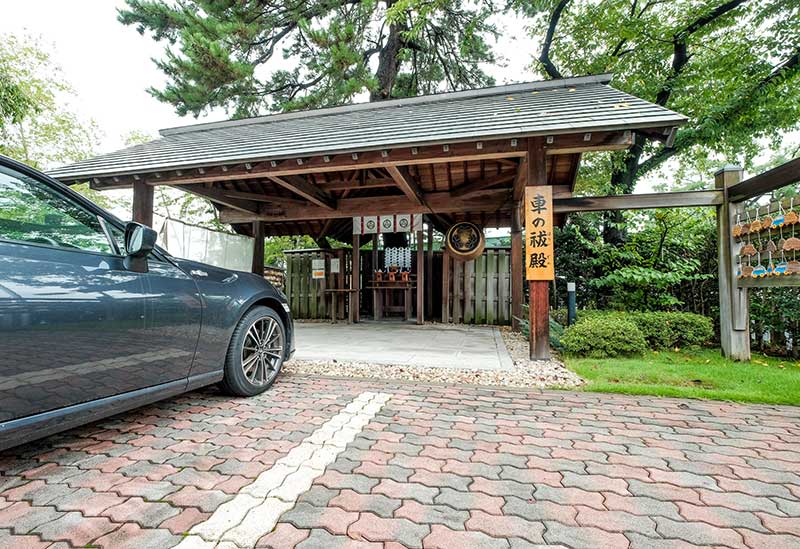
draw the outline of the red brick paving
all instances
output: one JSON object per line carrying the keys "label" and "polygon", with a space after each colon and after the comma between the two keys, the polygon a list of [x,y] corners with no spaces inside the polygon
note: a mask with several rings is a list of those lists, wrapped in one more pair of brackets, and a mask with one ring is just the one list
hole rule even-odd
{"label": "red brick paving", "polygon": [[268,393],[252,399],[231,399],[206,389],[10,450],[0,456],[0,547],[60,549],[90,545],[105,548],[173,547],[190,530],[364,391],[381,391],[394,396],[271,532],[260,539],[257,547],[290,548],[327,547],[519,548],[551,543],[569,548],[684,547],[705,546],[782,549],[800,546],[800,409],[645,397],[351,381],[286,375]]}

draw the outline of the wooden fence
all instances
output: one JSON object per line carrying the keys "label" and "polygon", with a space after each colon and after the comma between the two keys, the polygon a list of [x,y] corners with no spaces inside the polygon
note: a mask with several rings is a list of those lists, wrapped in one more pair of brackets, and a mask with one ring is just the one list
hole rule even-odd
{"label": "wooden fence", "polygon": [[455,261],[445,253],[442,263],[442,319],[446,322],[473,324],[511,324],[510,261],[510,248],[487,249],[481,256],[474,260],[463,262]]}
{"label": "wooden fence", "polygon": [[[432,263],[434,272],[427,277],[432,285],[434,301],[431,310],[434,319],[455,323],[504,325],[511,323],[510,248],[496,248],[486,250],[479,258],[465,262],[454,261],[449,255],[436,251]],[[351,269],[351,253],[349,249],[329,250],[312,249],[286,252],[287,263],[286,274],[286,291],[293,316],[298,319],[331,319],[330,305],[335,301],[337,308],[337,320],[347,319],[347,293],[336,294],[326,293],[325,289],[348,288]],[[372,270],[371,250],[361,250],[362,288],[368,286]],[[311,278],[312,259],[326,258],[326,278],[317,280]],[[370,291],[362,291],[362,316],[372,315],[372,296]],[[330,273],[331,261],[338,257],[340,265],[340,273]],[[412,253],[412,264],[416,256]]]}
{"label": "wooden fence", "polygon": [[[310,250],[286,251],[286,291],[293,317],[299,319],[331,319],[331,303],[337,307],[336,319],[342,320],[347,318],[347,294],[337,293],[326,293],[326,289],[344,288],[348,287],[351,268],[350,250],[343,249],[331,250]],[[312,279],[312,259],[325,259],[325,279]],[[331,259],[339,259],[339,273],[331,273]]]}

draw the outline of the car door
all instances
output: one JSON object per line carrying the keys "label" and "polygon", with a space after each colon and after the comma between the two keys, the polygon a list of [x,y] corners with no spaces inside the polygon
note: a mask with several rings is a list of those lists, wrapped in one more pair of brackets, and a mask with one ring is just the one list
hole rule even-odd
{"label": "car door", "polygon": [[[121,229],[89,204],[30,171],[0,163],[0,403],[0,422],[187,377],[195,350],[182,339],[165,349],[163,337],[153,343],[154,323],[147,318],[160,277],[131,272],[125,269],[120,248]],[[200,318],[195,301],[185,308],[193,319]]]}

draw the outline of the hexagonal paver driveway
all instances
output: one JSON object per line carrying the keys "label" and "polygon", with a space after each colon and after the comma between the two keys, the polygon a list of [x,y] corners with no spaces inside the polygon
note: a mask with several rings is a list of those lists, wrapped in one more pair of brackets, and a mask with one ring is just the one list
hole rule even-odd
{"label": "hexagonal paver driveway", "polygon": [[0,547],[207,548],[267,547],[330,548],[346,547],[517,548],[551,545],[575,548],[676,547],[706,546],[780,549],[800,546],[800,408],[562,392],[541,392],[284,376],[270,392],[253,399],[231,399],[210,390],[192,393],[5,452],[0,458]]}

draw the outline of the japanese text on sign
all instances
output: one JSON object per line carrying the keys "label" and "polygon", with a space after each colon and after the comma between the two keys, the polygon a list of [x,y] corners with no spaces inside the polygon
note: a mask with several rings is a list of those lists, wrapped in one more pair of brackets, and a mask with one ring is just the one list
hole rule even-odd
{"label": "japanese text on sign", "polygon": [[526,280],[554,280],[553,210],[552,197],[552,188],[547,186],[526,187],[524,206],[525,212],[525,218]]}

